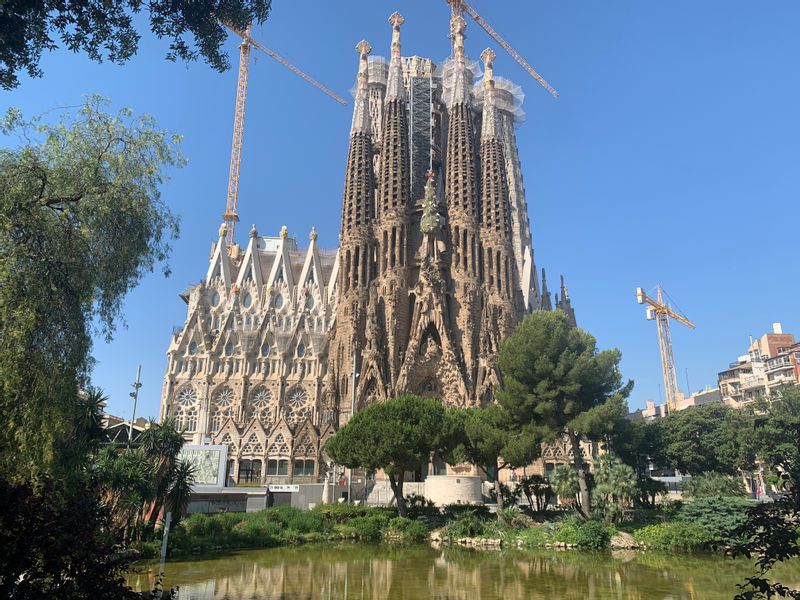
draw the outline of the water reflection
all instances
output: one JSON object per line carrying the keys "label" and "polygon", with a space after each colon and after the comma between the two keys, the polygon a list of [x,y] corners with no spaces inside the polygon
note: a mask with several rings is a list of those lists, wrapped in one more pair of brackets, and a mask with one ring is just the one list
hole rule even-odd
{"label": "water reflection", "polygon": [[[436,549],[425,546],[395,547],[354,545],[326,545],[241,552],[211,559],[167,563],[167,584],[181,586],[180,600],[236,600],[321,599],[408,600],[549,599],[683,600],[732,598],[738,582],[751,573],[750,563],[715,557],[680,557],[630,553],[626,555],[592,554],[573,552],[485,552],[462,549]],[[776,572],[776,578],[800,588],[800,571],[795,563]],[[152,584],[145,565],[142,572],[130,575],[130,583],[137,589],[148,589]]]}

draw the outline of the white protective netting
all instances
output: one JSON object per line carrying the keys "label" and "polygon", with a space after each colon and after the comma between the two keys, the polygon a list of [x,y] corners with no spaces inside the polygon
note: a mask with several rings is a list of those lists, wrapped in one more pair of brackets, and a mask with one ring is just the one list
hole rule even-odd
{"label": "white protective netting", "polygon": [[[384,57],[378,56],[370,56],[368,59],[368,76],[369,84],[377,83],[378,84],[386,85],[388,76],[388,62]],[[349,89],[350,95],[355,98],[357,87],[357,76],[356,81],[353,86]]]}
{"label": "white protective netting", "polygon": [[[525,113],[522,107],[524,101],[525,95],[520,86],[507,79],[500,77],[495,77],[495,103],[498,110],[511,114],[514,118],[514,123],[517,124],[524,122],[525,118]],[[473,86],[472,93],[475,106],[482,112],[484,96],[484,82],[481,80]]]}
{"label": "white protective netting", "polygon": [[[442,98],[445,106],[449,106],[455,85],[455,73],[456,61],[452,58],[448,58],[438,65],[434,74],[435,77],[440,77],[443,83]],[[468,84],[469,86],[482,75],[481,67],[479,62],[466,59],[465,61],[468,73]]]}

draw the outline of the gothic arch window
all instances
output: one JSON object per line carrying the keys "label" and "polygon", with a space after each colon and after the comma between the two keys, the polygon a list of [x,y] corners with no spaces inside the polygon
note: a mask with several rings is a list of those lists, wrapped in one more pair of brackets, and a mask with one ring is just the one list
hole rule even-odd
{"label": "gothic arch window", "polygon": [[243,446],[241,451],[242,455],[263,455],[264,451],[262,443],[259,440],[256,434],[252,433],[245,444]]}
{"label": "gothic arch window", "polygon": [[286,419],[289,424],[296,425],[302,422],[310,415],[311,411],[308,392],[302,387],[295,387],[290,390],[287,396],[286,405]]}
{"label": "gothic arch window", "polygon": [[297,347],[296,354],[298,358],[302,358],[305,356],[306,352],[306,347],[304,343],[300,342]]}
{"label": "gothic arch window", "polygon": [[264,342],[261,347],[261,355],[265,357],[270,355],[270,345],[268,342]]}
{"label": "gothic arch window", "polygon": [[222,445],[226,445],[229,450],[228,456],[230,457],[234,455],[236,451],[236,447],[231,437],[230,433],[225,433],[219,442]]}
{"label": "gothic arch window", "polygon": [[176,396],[175,401],[175,427],[177,431],[194,432],[197,430],[198,420],[198,396],[196,391],[192,386],[188,386],[181,389]]}
{"label": "gothic arch window", "polygon": [[283,297],[280,293],[275,296],[274,301],[274,306],[276,309],[280,309],[283,307],[284,301]]}
{"label": "gothic arch window", "polygon": [[263,387],[259,387],[254,392],[251,399],[250,410],[248,414],[249,419],[259,418],[263,422],[268,423],[272,423],[272,410],[271,406],[273,402],[274,397],[272,393],[269,389]]}
{"label": "gothic arch window", "polygon": [[310,435],[306,434],[299,443],[295,446],[295,455],[310,455],[312,456],[316,454],[316,447]]}
{"label": "gothic arch window", "polygon": [[211,300],[210,301],[212,306],[217,307],[215,306],[219,305],[221,299],[219,293],[216,291],[214,291],[211,296]]}
{"label": "gothic arch window", "polygon": [[279,433],[273,441],[273,443],[269,446],[268,453],[269,457],[280,456],[289,456],[290,452],[290,448],[283,435],[284,434]]}
{"label": "gothic arch window", "polygon": [[245,308],[249,308],[252,304],[252,297],[249,293],[245,293],[242,300],[242,304]]}
{"label": "gothic arch window", "polygon": [[211,430],[214,434],[220,429],[222,424],[226,418],[233,416],[233,404],[235,399],[235,395],[232,389],[226,386],[218,390],[214,395],[212,399],[211,418]]}
{"label": "gothic arch window", "polygon": [[198,346],[196,342],[195,341],[191,341],[188,347],[188,353],[193,356],[197,354],[198,350]]}
{"label": "gothic arch window", "polygon": [[232,356],[234,349],[233,342],[229,342],[225,344],[224,350],[225,356]]}
{"label": "gothic arch window", "polygon": [[314,307],[315,301],[313,295],[309,292],[307,296],[306,295],[305,305],[307,309],[311,309]]}

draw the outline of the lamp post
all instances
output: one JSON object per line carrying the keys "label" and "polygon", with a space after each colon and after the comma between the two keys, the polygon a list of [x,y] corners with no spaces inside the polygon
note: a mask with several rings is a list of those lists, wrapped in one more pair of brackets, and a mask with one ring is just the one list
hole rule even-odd
{"label": "lamp post", "polygon": [[136,379],[132,386],[134,391],[129,393],[133,400],[133,405],[131,419],[129,426],[129,435],[127,445],[129,449],[131,447],[133,427],[134,422],[139,390],[143,386],[140,381],[141,369],[141,365],[138,365],[137,370]]}

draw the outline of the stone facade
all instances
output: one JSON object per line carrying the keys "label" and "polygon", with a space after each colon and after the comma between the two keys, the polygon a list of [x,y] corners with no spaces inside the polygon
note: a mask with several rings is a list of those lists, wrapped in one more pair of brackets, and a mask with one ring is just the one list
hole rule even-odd
{"label": "stone facade", "polygon": [[[345,176],[338,252],[320,252],[313,230],[308,250],[300,251],[284,228],[278,238],[260,237],[253,227],[246,248],[227,244],[224,229],[212,249],[207,277],[182,295],[188,306],[187,321],[172,337],[160,416],[174,418],[189,440],[229,445],[229,476],[240,482],[318,482],[327,466],[319,448],[334,431],[365,405],[404,393],[435,397],[452,406],[481,406],[491,402],[500,379],[496,360],[499,345],[528,311],[554,308],[543,276],[540,288],[534,263],[527,206],[513,130],[520,106],[514,99],[513,84],[493,78],[493,51],[483,52],[483,81],[473,82],[478,69],[465,55],[463,43],[466,24],[459,16],[451,20],[452,57],[440,66],[422,57],[402,58],[400,32],[404,20],[397,12],[391,16],[392,36],[389,62],[370,58],[370,43],[358,43],[359,67]],[[570,299],[563,281],[554,306],[575,319]],[[422,185],[419,168],[428,159]]]}

